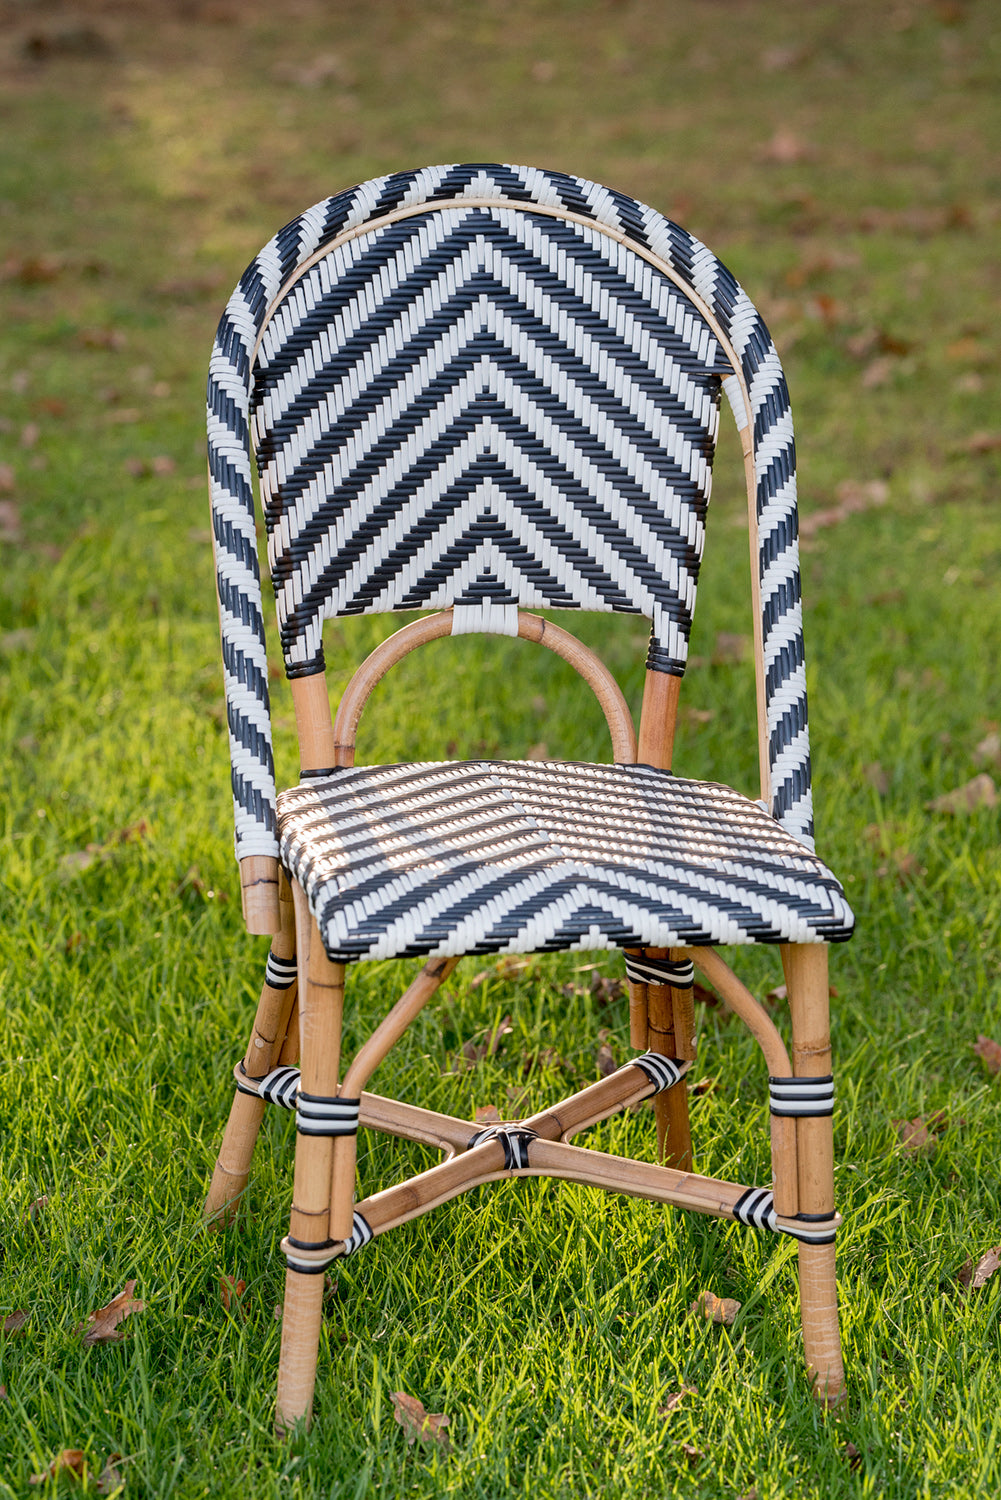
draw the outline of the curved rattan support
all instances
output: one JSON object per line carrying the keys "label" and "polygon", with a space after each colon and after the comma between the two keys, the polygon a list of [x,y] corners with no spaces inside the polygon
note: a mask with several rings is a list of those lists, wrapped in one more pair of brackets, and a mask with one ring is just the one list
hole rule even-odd
{"label": "curved rattan support", "polygon": [[[684,951],[694,964],[716,989],[730,1009],[743,1020],[760,1047],[767,1065],[769,1077],[785,1077],[793,1073],[788,1053],[779,1031],[765,1009],[716,951],[710,948],[693,948]],[[777,1211],[780,1215],[796,1215],[799,1204],[797,1173],[797,1135],[796,1118],[772,1113],[770,1122],[771,1152]]]}
{"label": "curved rattan support", "polygon": [[[412,651],[427,643],[453,634],[453,616],[450,610],[413,621],[382,642],[357,669],[342,695],[334,721],[333,731],[335,764],[339,767],[353,767],[358,724],[372,691],[389,670]],[[610,732],[614,761],[619,764],[635,764],[637,746],[635,730],[628,705],[615,679],[599,658],[570,633],[539,616],[517,611],[517,637],[545,646],[565,660],[591,688],[601,708]]]}

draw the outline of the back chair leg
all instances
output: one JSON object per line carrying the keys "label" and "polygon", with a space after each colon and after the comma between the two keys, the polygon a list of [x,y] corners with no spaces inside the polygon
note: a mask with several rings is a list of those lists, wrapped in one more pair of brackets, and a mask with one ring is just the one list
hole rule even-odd
{"label": "back chair leg", "polygon": [[[338,1091],[345,966],[329,962],[301,892],[295,889],[300,971],[299,1034],[301,1054],[300,1111],[304,1095],[314,1102],[334,1100]],[[282,1434],[301,1421],[310,1422],[321,1326],[324,1272],[298,1271],[290,1265],[287,1271],[277,1398],[276,1428]],[[354,1145],[354,1137],[335,1140],[330,1134],[310,1134],[301,1128],[297,1131],[293,1199],[287,1247],[291,1258],[296,1250],[316,1250],[331,1244],[331,1182],[335,1146]],[[347,1192],[353,1193],[353,1150],[351,1154],[351,1181]],[[341,1229],[344,1213],[341,1205],[336,1224]],[[297,1110],[297,1126],[303,1122]]]}
{"label": "back chair leg", "polygon": [[[800,1296],[805,1358],[816,1397],[830,1408],[843,1401],[845,1386],[835,1275],[835,1245],[798,1244]],[[821,1078],[831,1074],[829,1023],[828,952],[825,945],[783,945],[782,954],[792,1019],[794,1076]],[[832,1117],[828,1115],[799,1118],[796,1122],[799,1214],[815,1218],[834,1213],[833,1140]]]}
{"label": "back chair leg", "polygon": [[[243,1069],[251,1080],[263,1077],[277,1064],[285,1043],[295,999],[296,983],[288,972],[295,955],[294,907],[288,882],[282,872],[279,897],[280,929],[273,937],[266,974],[251,1036],[243,1062]],[[246,1187],[253,1153],[265,1109],[265,1102],[252,1094],[237,1091],[234,1097],[203,1212],[206,1223],[220,1227],[231,1218]]]}
{"label": "back chair leg", "polygon": [[[646,988],[648,1023],[647,1045],[650,1051],[673,1058],[688,1060],[694,1058],[694,1017],[691,986],[678,988],[669,984],[648,984]],[[654,1112],[657,1126],[658,1158],[661,1164],[683,1171],[693,1171],[693,1154],[686,1080],[682,1080],[654,1098]],[[679,962],[679,954],[676,950],[649,949],[646,957]]]}

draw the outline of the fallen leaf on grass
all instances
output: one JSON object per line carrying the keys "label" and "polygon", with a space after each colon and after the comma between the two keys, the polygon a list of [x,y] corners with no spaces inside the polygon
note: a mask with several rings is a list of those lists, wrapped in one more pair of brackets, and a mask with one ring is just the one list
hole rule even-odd
{"label": "fallen leaf on grass", "polygon": [[18,540],[21,534],[21,519],[18,505],[13,500],[1,500],[0,505],[0,540],[13,542]]}
{"label": "fallen leaf on grass", "polygon": [[96,1483],[96,1491],[102,1495],[110,1495],[124,1485],[124,1477],[117,1465],[122,1461],[122,1454],[114,1453],[109,1456],[101,1473]]}
{"label": "fallen leaf on grass", "polygon": [[711,661],[712,666],[739,664],[746,660],[750,649],[750,638],[745,634],[721,631],[717,633]]}
{"label": "fallen leaf on grass", "polygon": [[118,1326],[128,1317],[145,1309],[145,1303],[133,1296],[136,1285],[136,1279],[130,1279],[119,1294],[107,1305],[90,1313],[85,1321],[74,1330],[83,1335],[82,1341],[85,1346],[120,1340],[124,1337]]}
{"label": "fallen leaf on grass", "polygon": [[658,1408],[658,1416],[665,1417],[669,1415],[681,1404],[685,1396],[698,1395],[698,1388],[683,1385],[679,1391],[670,1393],[665,1399],[664,1404]]}
{"label": "fallen leaf on grass", "polygon": [[998,1074],[1001,1070],[1001,1044],[980,1033],[973,1048],[976,1055],[980,1057],[991,1074]]}
{"label": "fallen leaf on grass", "polygon": [[780,128],[774,134],[761,153],[763,159],[772,163],[785,165],[799,163],[813,155],[813,147],[805,140],[787,128]]}
{"label": "fallen leaf on grass", "polygon": [[860,1451],[853,1443],[847,1442],[843,1451],[845,1459],[849,1467],[853,1472],[860,1468],[862,1461],[862,1455]]}
{"label": "fallen leaf on grass", "polygon": [[968,1258],[957,1273],[957,1278],[963,1287],[969,1290],[979,1290],[1001,1267],[1001,1244],[984,1253],[975,1265]]}
{"label": "fallen leaf on grass", "polygon": [[984,453],[1001,450],[1001,432],[980,431],[973,434],[964,445],[965,449],[972,453]]}
{"label": "fallen leaf on grass", "polygon": [[599,1034],[599,1045],[596,1056],[599,1076],[603,1078],[611,1076],[617,1069],[614,1053],[610,1044],[609,1033],[603,1029]]}
{"label": "fallen leaf on grass", "polygon": [[7,1394],[7,1390],[6,1385],[0,1384],[0,1401],[5,1401],[8,1399]]}
{"label": "fallen leaf on grass", "polygon": [[223,1307],[227,1311],[246,1313],[241,1300],[246,1289],[246,1283],[242,1280],[237,1280],[227,1275],[222,1275],[219,1280],[220,1296]]}
{"label": "fallen leaf on grass", "polygon": [[4,463],[0,463],[0,493],[12,493],[16,486],[16,478],[14,469],[11,465]]}
{"label": "fallen leaf on grass", "polygon": [[800,536],[808,538],[818,531],[841,523],[850,516],[883,505],[889,497],[889,488],[885,480],[877,479],[868,481],[847,480],[840,483],[835,492],[836,504],[800,516],[799,526]]}
{"label": "fallen leaf on grass", "polygon": [[974,756],[977,761],[992,763],[1001,765],[1001,733],[995,730],[991,732],[977,744],[974,750]]}
{"label": "fallen leaf on grass", "polygon": [[897,1133],[898,1141],[902,1150],[915,1153],[925,1150],[935,1144],[934,1137],[923,1117],[916,1117],[912,1120],[896,1119],[892,1121]]}
{"label": "fallen leaf on grass", "polygon": [[694,1466],[700,1462],[705,1456],[702,1450],[691,1444],[686,1443],[682,1445],[682,1451],[689,1464]]}
{"label": "fallen leaf on grass", "polygon": [[22,1332],[29,1319],[30,1313],[26,1310],[16,1310],[5,1317],[2,1327],[3,1334],[7,1337],[12,1337]]}
{"label": "fallen leaf on grass", "polygon": [[409,1446],[418,1441],[427,1444],[436,1443],[447,1451],[450,1439],[443,1429],[450,1424],[448,1416],[441,1414],[429,1414],[420,1400],[402,1392],[396,1392],[391,1395],[395,1419],[403,1429]]}
{"label": "fallen leaf on grass", "polygon": [[992,808],[998,804],[997,789],[992,777],[986,773],[980,773],[966,783],[926,803],[926,810],[953,815],[971,812],[981,807]]}
{"label": "fallen leaf on grass", "polygon": [[503,1120],[500,1112],[495,1105],[490,1104],[476,1107],[473,1120],[480,1126],[487,1126],[499,1123]]}
{"label": "fallen leaf on grass", "polygon": [[878,760],[863,767],[863,777],[866,781],[879,795],[884,796],[890,791],[890,777]]}
{"label": "fallen leaf on grass", "polygon": [[47,1206],[49,1199],[47,1194],[42,1194],[29,1205],[27,1212],[28,1221],[35,1224],[40,1216],[43,1209]]}
{"label": "fallen leaf on grass", "polygon": [[699,1313],[707,1320],[728,1326],[733,1324],[742,1304],[734,1298],[719,1298],[710,1291],[704,1291],[690,1305],[690,1312]]}
{"label": "fallen leaf on grass", "polygon": [[84,1450],[65,1449],[57,1453],[46,1470],[41,1473],[29,1476],[29,1485],[40,1485],[57,1477],[60,1473],[68,1472],[78,1478],[84,1477],[87,1468]]}
{"label": "fallen leaf on grass", "polygon": [[687,1084],[687,1091],[690,1096],[695,1097],[700,1097],[709,1094],[715,1089],[717,1081],[715,1077],[707,1076],[696,1081]]}

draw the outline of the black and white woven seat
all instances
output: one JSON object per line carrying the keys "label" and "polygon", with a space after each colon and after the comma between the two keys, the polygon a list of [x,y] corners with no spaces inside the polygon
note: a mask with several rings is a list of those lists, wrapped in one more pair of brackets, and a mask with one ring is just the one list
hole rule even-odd
{"label": "black and white woven seat", "polygon": [[[473,163],[392,174],[319,202],[281,230],[248,267],[219,324],[208,384],[209,465],[238,856],[248,930],[272,935],[262,995],[206,1208],[210,1220],[232,1211],[243,1190],[264,1105],[295,1109],[298,1129],[278,1404],[280,1425],[310,1416],[325,1267],[469,1186],[515,1173],[548,1174],[612,1187],[798,1240],[806,1360],[819,1396],[837,1401],[843,1381],[835,1295],[827,945],[850,937],[853,919],[837,880],[814,853],[792,420],[782,366],[758,311],[706,246],[650,208],[601,185],[539,169]],[[634,1061],[555,1107],[490,1130],[365,1091],[374,1069],[464,954],[543,952],[624,949]],[[355,766],[355,730],[371,688],[407,651],[431,639],[474,632],[523,637],[561,654],[595,691],[611,731],[614,764],[486,761]],[[671,750],[706,533],[721,396],[744,448],[754,605],[760,799],[675,774]],[[773,1183],[767,1187],[722,1182],[693,1173],[684,1075],[694,1059],[694,968],[705,973],[761,1044],[770,1080]],[[620,690],[600,660],[538,610],[618,612],[646,617],[651,630],[638,735]],[[256,462],[283,661],[296,707],[300,784],[277,793],[252,468]],[[354,1060],[342,1069],[339,1036],[346,980],[356,962],[419,956],[428,961]],[[397,610],[419,615],[360,665],[332,718],[324,667],[322,627],[331,618]],[[441,1146],[447,1161],[400,1186],[355,1203],[356,1134],[361,1126]],[[714,951],[718,944],[778,944],[791,1002],[791,1054],[771,1017]],[[617,1161],[568,1144],[573,1134],[646,1097],[654,1100],[660,1162]]]}
{"label": "black and white woven seat", "polygon": [[302,785],[278,797],[281,862],[305,892],[329,957],[339,962],[430,955],[731,944],[830,942],[848,938],[853,923],[839,884],[819,860],[754,802],[723,785],[685,780],[649,766],[479,761],[344,769]]}

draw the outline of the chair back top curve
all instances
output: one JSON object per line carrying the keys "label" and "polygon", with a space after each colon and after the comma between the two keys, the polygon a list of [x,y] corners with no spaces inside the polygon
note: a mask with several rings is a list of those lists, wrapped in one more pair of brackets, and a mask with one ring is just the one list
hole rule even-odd
{"label": "chair back top curve", "polygon": [[394,174],[325,199],[281,230],[246,270],[219,324],[208,382],[209,471],[239,858],[277,852],[267,664],[250,456],[256,456],[286,673],[298,678],[323,671],[321,623],[332,616],[397,610],[452,609],[452,630],[517,634],[518,607],[622,611],[651,619],[650,670],[679,676],[684,671],[710,493],[721,387],[725,390],[748,454],[763,789],[771,812],[786,829],[812,847],[812,809],[799,580],[794,445],[787,387],[763,320],[727,269],[688,232],[636,201],[588,181],[538,169],[474,164]]}

